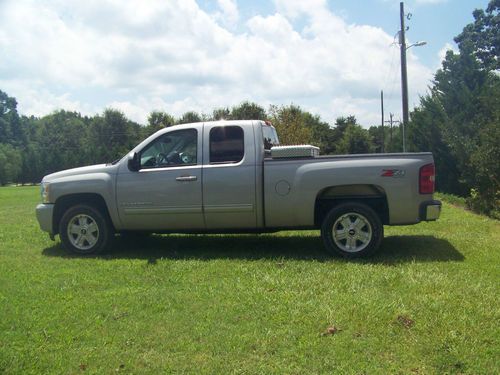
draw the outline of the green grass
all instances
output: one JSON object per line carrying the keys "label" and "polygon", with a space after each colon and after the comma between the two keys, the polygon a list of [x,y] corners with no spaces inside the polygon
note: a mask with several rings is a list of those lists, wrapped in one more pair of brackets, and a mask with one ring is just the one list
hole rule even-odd
{"label": "green grass", "polygon": [[[446,204],[439,222],[406,227],[386,228],[386,236],[379,254],[371,260],[346,261],[325,255],[317,231],[279,233],[274,235],[206,236],[156,236],[140,241],[118,240],[108,254],[93,258],[69,256],[38,227],[34,214],[39,192],[35,187],[0,188],[0,373],[10,374],[145,373],[284,373],[291,374],[324,373],[383,374],[391,373],[430,374],[491,374],[500,372],[499,291],[500,223]],[[322,335],[332,325],[340,330],[332,335]]]}
{"label": "green grass", "polygon": [[451,194],[443,193],[441,192],[437,194],[437,195],[440,199],[457,207],[466,208],[464,209],[469,209],[466,198]]}

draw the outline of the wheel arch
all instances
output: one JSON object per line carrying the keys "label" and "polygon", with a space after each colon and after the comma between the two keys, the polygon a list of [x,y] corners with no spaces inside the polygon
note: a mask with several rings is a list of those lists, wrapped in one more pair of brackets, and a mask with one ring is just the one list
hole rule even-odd
{"label": "wheel arch", "polygon": [[83,204],[91,206],[99,210],[108,221],[115,231],[115,227],[110,215],[109,209],[104,198],[99,193],[76,193],[62,196],[56,200],[54,209],[53,222],[54,234],[58,234],[60,222],[65,212],[71,207],[79,204]]}
{"label": "wheel arch", "polygon": [[330,186],[323,189],[316,195],[314,214],[314,223],[316,227],[321,227],[323,221],[326,216],[334,207],[347,202],[355,202],[364,204],[371,208],[378,216],[383,224],[389,224],[389,210],[387,198],[385,190],[381,187],[377,185],[365,184],[354,184],[352,185],[344,185]]}

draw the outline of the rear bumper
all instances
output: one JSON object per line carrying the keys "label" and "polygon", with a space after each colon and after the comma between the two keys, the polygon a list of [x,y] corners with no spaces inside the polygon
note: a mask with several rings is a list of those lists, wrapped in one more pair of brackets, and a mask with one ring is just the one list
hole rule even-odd
{"label": "rear bumper", "polygon": [[53,216],[54,204],[39,204],[36,208],[36,216],[39,223],[40,227],[43,231],[47,232],[53,236]]}
{"label": "rear bumper", "polygon": [[434,221],[438,219],[440,215],[441,211],[441,207],[442,205],[440,201],[436,200],[431,200],[433,201],[429,201],[423,202],[420,206],[420,220],[423,221]]}

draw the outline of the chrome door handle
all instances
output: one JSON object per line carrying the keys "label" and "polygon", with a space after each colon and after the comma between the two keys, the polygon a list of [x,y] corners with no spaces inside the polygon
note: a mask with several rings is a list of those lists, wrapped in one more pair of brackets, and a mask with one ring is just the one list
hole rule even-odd
{"label": "chrome door handle", "polygon": [[176,181],[195,181],[197,180],[197,176],[180,176],[176,178]]}

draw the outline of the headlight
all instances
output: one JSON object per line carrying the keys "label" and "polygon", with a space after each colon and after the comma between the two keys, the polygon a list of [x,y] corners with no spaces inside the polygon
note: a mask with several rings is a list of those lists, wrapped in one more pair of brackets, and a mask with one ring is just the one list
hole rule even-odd
{"label": "headlight", "polygon": [[41,184],[41,197],[42,203],[50,203],[49,190],[49,183],[43,182]]}

